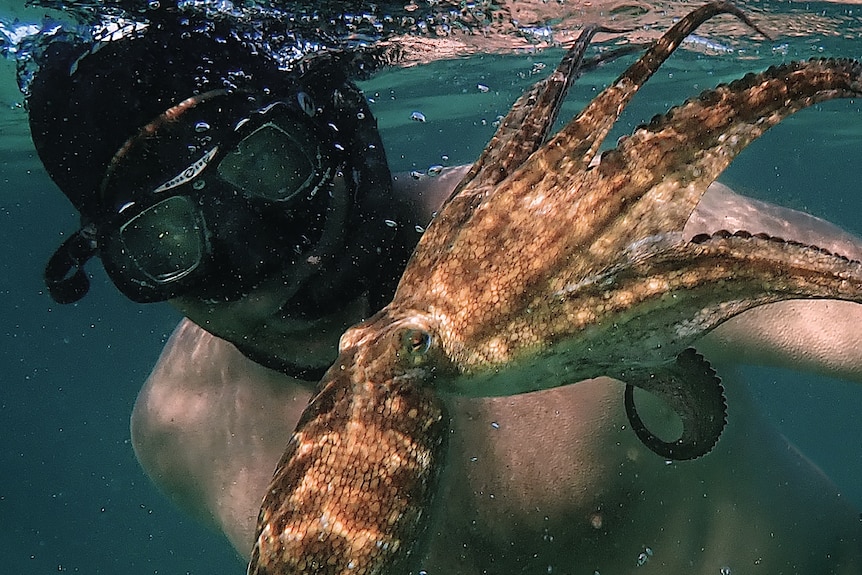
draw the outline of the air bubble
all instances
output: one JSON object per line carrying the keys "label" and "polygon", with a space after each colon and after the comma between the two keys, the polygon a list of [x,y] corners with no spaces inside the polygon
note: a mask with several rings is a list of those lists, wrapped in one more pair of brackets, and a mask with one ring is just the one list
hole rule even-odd
{"label": "air bubble", "polygon": [[310,95],[304,92],[299,92],[297,95],[297,100],[301,108],[309,117],[313,117],[316,111],[316,107],[314,102]]}
{"label": "air bubble", "polygon": [[646,564],[653,555],[653,550],[647,546],[638,556],[637,561],[637,566],[640,567]]}
{"label": "air bubble", "polygon": [[194,128],[197,133],[202,133],[207,131],[210,129],[210,125],[207,122],[201,121],[195,124]]}
{"label": "air bubble", "polygon": [[421,112],[417,111],[413,111],[410,115],[410,119],[414,121],[421,122],[423,123],[427,121],[425,115]]}

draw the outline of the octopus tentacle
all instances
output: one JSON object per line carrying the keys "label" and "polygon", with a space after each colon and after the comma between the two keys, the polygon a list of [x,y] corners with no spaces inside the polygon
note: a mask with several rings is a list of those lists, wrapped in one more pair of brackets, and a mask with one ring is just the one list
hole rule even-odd
{"label": "octopus tentacle", "polygon": [[862,96],[862,65],[853,60],[815,59],[773,67],[760,74],[750,74],[741,79],[706,92],[637,129],[630,137],[624,138],[616,149],[606,153],[597,171],[598,177],[588,184],[603,190],[621,190],[617,196],[626,208],[615,216],[616,220],[589,249],[599,259],[611,257],[636,239],[669,230],[681,230],[707,188],[745,147],[788,116],[808,106],[831,99]]}
{"label": "octopus tentacle", "polygon": [[[682,264],[689,274],[699,274],[708,281],[686,286],[686,290],[677,294],[677,299],[693,301],[690,305],[680,302],[691,313],[686,319],[678,318],[676,333],[705,333],[731,317],[758,305],[796,297],[841,299],[862,302],[862,263],[814,246],[745,231],[731,232],[720,230],[711,235],[694,236],[688,245],[678,246],[666,253],[659,248],[653,256],[640,252],[632,269],[615,273],[617,281],[626,284],[624,277],[633,275],[653,281],[675,273]],[[618,375],[627,385],[625,395],[626,414],[636,434],[649,449],[668,459],[692,459],[708,453],[717,442],[726,422],[726,406],[720,381],[706,361],[690,348],[679,355],[673,364],[649,369],[630,369]],[[639,417],[633,395],[632,385],[645,389],[663,399],[683,421],[683,433],[676,441],[666,442],[655,436]],[[648,321],[649,313],[641,313],[640,321]],[[714,301],[717,294],[721,302]],[[650,329],[647,324],[640,329]]]}
{"label": "octopus tentacle", "polygon": [[581,170],[591,162],[616,120],[632,98],[646,82],[670,56],[688,35],[709,19],[720,14],[733,15],[753,30],[769,39],[770,37],[740,10],[729,2],[719,1],[708,3],[685,16],[658,40],[641,58],[632,65],[607,88],[587,105],[550,143],[546,150],[553,151],[545,161],[553,163],[563,157],[569,158],[568,171]]}
{"label": "octopus tentacle", "polygon": [[[658,369],[644,370],[628,370],[620,376],[627,382],[624,398],[626,414],[636,435],[648,448],[667,459],[680,460],[693,459],[709,453],[718,441],[727,421],[727,405],[720,379],[707,361],[691,347],[679,354],[673,364]],[[633,383],[663,399],[681,417],[683,428],[681,436],[676,441],[664,441],[651,432],[640,418],[635,404]]]}
{"label": "octopus tentacle", "polygon": [[[790,299],[837,299],[862,303],[862,263],[816,247],[764,235],[739,232],[732,234],[722,231],[709,236],[699,235],[691,241],[683,241],[678,234],[658,237],[630,252],[625,260],[604,273],[605,287],[598,283],[585,286],[566,296],[561,312],[574,315],[594,307],[596,300],[604,301],[605,313],[618,335],[655,332],[672,335],[668,341],[690,342],[732,317],[759,305]],[[616,293],[624,295],[624,299],[617,299]]]}
{"label": "octopus tentacle", "polygon": [[[510,182],[515,192],[536,187],[549,195],[553,189],[568,190],[581,177],[611,128],[629,101],[690,33],[709,19],[720,14],[731,14],[765,37],[770,37],[736,7],[726,1],[715,1],[698,8],[679,21],[656,42],[610,86],[603,91],[542,148],[528,157],[517,156],[502,173],[506,178],[497,178],[493,173],[503,155],[490,151],[497,145],[493,139],[484,153],[490,155],[478,163],[485,167],[471,169],[432,226],[424,234],[400,283],[416,285],[420,277],[426,277],[439,255],[444,253],[462,232],[465,223],[475,215],[479,206],[489,203],[492,189],[496,204],[501,201],[495,198],[502,190],[496,190],[482,178],[470,175],[475,170],[490,178],[494,184]],[[578,70],[576,66],[569,69],[571,76],[563,83],[552,82],[543,87],[556,90],[557,98],[562,98]],[[557,107],[519,109],[514,117],[525,114],[538,118]],[[575,54],[587,45],[579,41],[569,52]],[[519,101],[530,102],[528,96]],[[539,133],[534,131],[534,143]],[[570,61],[579,64],[577,57]],[[504,121],[500,133],[508,123]]]}
{"label": "octopus tentacle", "polygon": [[[569,48],[553,73],[535,84],[515,102],[482,153],[454,190],[453,197],[473,181],[480,182],[482,187],[490,189],[504,179],[544,143],[559,113],[560,108],[570,88],[579,75],[584,61],[584,55],[593,37],[599,32],[620,33],[625,31],[597,25],[586,26],[573,45]],[[615,56],[625,54],[619,51]]]}
{"label": "octopus tentacle", "polygon": [[462,223],[468,219],[477,205],[488,199],[497,184],[523,163],[527,157],[539,148],[549,135],[567,93],[580,72],[586,50],[595,34],[601,31],[612,32],[616,30],[592,24],[583,30],[574,44],[570,47],[553,73],[536,83],[515,102],[480,156],[460,181],[445,204],[444,218],[448,221],[436,226],[435,230],[445,229],[455,234]]}
{"label": "octopus tentacle", "polygon": [[[459,247],[456,257],[443,247],[426,255],[418,252],[413,256],[426,258],[406,271],[403,279],[413,286],[408,297],[435,298],[440,314],[453,324],[450,346],[454,354],[459,341],[512,329],[529,307],[533,313],[554,304],[543,295],[533,300],[524,297],[525,292],[552,293],[586,280],[615,263],[628,247],[654,235],[681,230],[706,188],[746,145],[758,137],[770,126],[808,105],[833,98],[862,95],[862,64],[848,60],[816,60],[777,67],[720,88],[661,117],[622,142],[617,149],[605,154],[600,166],[564,178],[552,168],[519,180],[514,176],[501,183],[492,205],[477,208],[468,226],[462,227],[457,236]],[[495,292],[493,303],[478,310],[460,304],[465,301],[481,301],[491,289]],[[450,287],[445,299],[434,296],[458,277],[458,292]],[[481,282],[469,280],[484,270],[491,272]],[[487,238],[504,248],[492,250]],[[476,361],[483,361],[484,354],[475,354]],[[424,277],[413,277],[421,270]]]}

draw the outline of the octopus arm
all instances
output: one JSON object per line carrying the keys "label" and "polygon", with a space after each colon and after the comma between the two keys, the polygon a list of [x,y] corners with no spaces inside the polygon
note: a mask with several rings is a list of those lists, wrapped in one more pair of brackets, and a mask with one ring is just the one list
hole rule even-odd
{"label": "octopus arm", "polygon": [[586,106],[549,144],[543,152],[546,157],[545,162],[552,163],[566,158],[566,170],[571,173],[583,170],[590,164],[610,130],[631,99],[676,49],[684,39],[706,21],[719,14],[733,15],[752,29],[765,37],[770,37],[736,7],[728,2],[719,1],[706,4],[686,15],[661,37],[654,45],[607,88]]}
{"label": "octopus arm", "polygon": [[[672,27],[612,84],[601,93],[560,132],[537,151],[553,124],[561,102],[578,73],[583,60],[583,53],[594,33],[607,28],[587,27],[550,78],[538,83],[516,103],[479,159],[465,176],[442,211],[423,236],[399,285],[417,285],[417,277],[427,277],[438,260],[449,252],[479,208],[501,195],[518,196],[535,187],[540,189],[567,188],[581,177],[611,128],[630,100],[680,44],[685,37],[706,21],[719,14],[731,14],[756,31],[767,37],[744,13],[728,2],[719,1],[709,3],[691,12]],[[494,200],[499,207],[510,200]]]}
{"label": "octopus arm", "polygon": [[559,114],[560,108],[570,88],[579,75],[584,61],[584,55],[594,35],[599,32],[617,32],[616,30],[596,25],[591,25],[584,28],[573,46],[569,48],[554,72],[544,79],[536,83],[515,102],[484,150],[453,192],[453,197],[472,181],[480,183],[482,189],[491,188],[507,177],[513,169],[518,167],[545,142]]}
{"label": "octopus arm", "polygon": [[706,92],[639,128],[616,148],[605,154],[595,176],[587,178],[591,191],[613,197],[620,210],[592,247],[593,254],[615,254],[633,241],[669,230],[681,230],[708,187],[743,149],[767,130],[795,112],[817,103],[832,99],[859,97],[862,93],[862,63],[847,59],[814,59],[770,68],[761,74],[750,74],[741,79]]}
{"label": "octopus arm", "polygon": [[[652,247],[644,244],[611,268],[614,272],[600,285],[588,284],[575,292],[567,294],[562,308],[569,317],[575,317],[598,296],[609,302],[606,315],[593,321],[603,324],[626,326],[627,332],[646,333],[665,330],[669,342],[684,347],[730,318],[758,305],[792,299],[833,299],[862,303],[862,263],[816,247],[759,234],[720,231],[711,235],[701,234],[686,242],[659,237]],[[577,325],[568,337],[578,337],[588,325]]]}
{"label": "octopus arm", "polygon": [[[579,75],[586,50],[595,34],[600,31],[611,32],[616,30],[595,25],[585,27],[573,46],[569,48],[560,63],[552,74],[535,84],[515,102],[481,155],[465,174],[453,191],[436,223],[425,235],[423,241],[435,245],[447,244],[452,242],[465,222],[469,220],[477,206],[492,196],[496,186],[543,144],[548,137],[568,91]],[[615,55],[624,55],[626,51],[618,51]]]}
{"label": "octopus arm", "polygon": [[[612,325],[614,334],[662,334],[660,339],[671,343],[671,347],[687,345],[733,316],[762,304],[791,299],[836,299],[862,303],[862,263],[817,247],[759,234],[720,231],[710,235],[697,235],[689,242],[656,241],[653,252],[641,245],[627,263],[620,263],[613,275],[614,291],[629,298],[628,304],[610,317],[603,318],[603,325]],[[625,407],[633,430],[648,448],[667,459],[692,459],[708,453],[718,440],[726,420],[726,407],[720,382],[707,362],[690,348],[684,350],[671,364],[646,366],[630,365],[619,372],[607,374],[626,382]],[[631,386],[641,387],[663,399],[683,421],[683,433],[676,441],[666,442],[652,433],[638,416]],[[580,306],[591,299],[577,296]]]}
{"label": "octopus arm", "polygon": [[[716,444],[726,424],[727,418],[727,406],[720,380],[708,362],[692,348],[688,348],[678,355],[675,361],[670,365],[648,370],[631,369],[622,374],[622,378],[627,382],[624,401],[626,413],[634,432],[647,447],[666,459],[681,460],[693,459],[707,454]],[[635,405],[633,385],[645,389],[663,399],[682,420],[683,432],[675,442],[662,440],[650,431],[639,416]]]}

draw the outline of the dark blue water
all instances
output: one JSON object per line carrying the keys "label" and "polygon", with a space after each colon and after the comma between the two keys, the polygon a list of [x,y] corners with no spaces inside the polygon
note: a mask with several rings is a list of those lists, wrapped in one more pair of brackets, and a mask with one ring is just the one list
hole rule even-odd
{"label": "dark blue water", "polygon": [[[92,294],[78,305],[57,307],[43,291],[42,267],[65,233],[77,228],[76,213],[42,170],[31,145],[10,62],[0,60],[0,328],[0,574],[73,572],[91,574],[240,574],[245,568],[224,542],[179,513],[151,485],[137,465],[130,445],[128,419],[136,395],[179,316],[165,305],[135,306],[121,297],[95,265]],[[468,163],[475,158],[493,133],[493,124],[527,84],[537,61],[554,67],[558,52],[535,55],[483,56],[408,70],[386,71],[366,84],[395,170],[425,169],[431,165]],[[844,101],[819,106],[793,117],[746,150],[722,179],[734,187],[758,197],[815,213],[862,236],[862,101]],[[746,372],[768,415],[862,508],[862,386],[787,371],[751,368]],[[793,40],[776,52],[768,42],[757,52],[708,56],[686,50],[673,58],[644,91],[620,123],[618,135],[701,90],[773,62],[817,55],[861,56],[862,27]],[[620,70],[618,65],[580,79],[562,116],[569,116]],[[853,10],[841,5],[805,4],[810,12]],[[17,3],[0,3],[0,16],[11,14]],[[428,122],[410,122],[413,110],[422,111]]]}

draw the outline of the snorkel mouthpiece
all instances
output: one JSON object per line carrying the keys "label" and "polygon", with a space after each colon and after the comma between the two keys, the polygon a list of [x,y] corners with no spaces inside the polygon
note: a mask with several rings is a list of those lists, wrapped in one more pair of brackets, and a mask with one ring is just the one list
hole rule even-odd
{"label": "snorkel mouthpiece", "polygon": [[90,282],[83,268],[84,264],[97,253],[96,229],[92,224],[83,227],[66,240],[51,257],[46,266],[44,274],[45,282],[50,295],[55,302],[62,304],[70,304],[79,301],[88,292]]}

